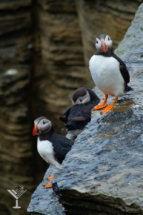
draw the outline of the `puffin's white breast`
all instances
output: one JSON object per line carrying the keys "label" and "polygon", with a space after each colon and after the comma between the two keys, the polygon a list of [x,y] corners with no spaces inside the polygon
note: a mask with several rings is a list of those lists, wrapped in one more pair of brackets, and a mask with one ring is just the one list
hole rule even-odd
{"label": "puffin's white breast", "polygon": [[37,149],[40,155],[46,162],[55,166],[58,168],[60,168],[60,164],[55,160],[53,147],[51,142],[47,140],[41,141],[38,136],[37,143]]}
{"label": "puffin's white breast", "polygon": [[90,60],[89,63],[89,68],[91,72],[91,75],[95,83],[100,90],[105,94],[106,94],[119,97],[120,96],[121,96],[125,93],[124,90],[125,89],[124,84],[124,80],[119,69],[120,69],[120,67],[119,63],[115,58],[111,57],[105,57],[101,55],[93,55]]}
{"label": "puffin's white breast", "polygon": [[82,129],[78,129],[69,131],[68,132],[66,136],[66,138],[67,138],[73,141],[77,135],[81,133],[82,131]]}

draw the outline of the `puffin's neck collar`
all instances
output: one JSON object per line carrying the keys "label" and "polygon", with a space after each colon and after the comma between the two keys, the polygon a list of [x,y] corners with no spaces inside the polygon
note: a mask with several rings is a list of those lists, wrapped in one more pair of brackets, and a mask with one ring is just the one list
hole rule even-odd
{"label": "puffin's neck collar", "polygon": [[105,53],[103,52],[97,51],[96,50],[95,55],[101,55],[107,57],[108,57],[112,56],[113,52],[113,47],[111,50]]}

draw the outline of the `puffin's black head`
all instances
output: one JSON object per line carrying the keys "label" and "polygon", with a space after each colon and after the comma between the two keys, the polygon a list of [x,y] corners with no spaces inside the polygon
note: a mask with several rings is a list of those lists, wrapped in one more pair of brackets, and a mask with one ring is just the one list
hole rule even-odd
{"label": "puffin's black head", "polygon": [[50,120],[49,120],[45,117],[40,117],[35,120],[34,121],[34,125],[35,123],[33,130],[33,137],[35,135],[39,135],[39,134],[47,132],[51,130],[52,126],[52,124]]}
{"label": "puffin's black head", "polygon": [[105,53],[111,51],[113,48],[113,43],[111,39],[108,35],[104,34],[102,34],[96,38],[96,41],[95,46],[97,51],[103,53]]}
{"label": "puffin's black head", "polygon": [[73,105],[78,104],[83,104],[88,102],[92,99],[90,99],[90,95],[87,89],[83,87],[82,87],[80,88],[79,88],[73,93],[72,100]]}

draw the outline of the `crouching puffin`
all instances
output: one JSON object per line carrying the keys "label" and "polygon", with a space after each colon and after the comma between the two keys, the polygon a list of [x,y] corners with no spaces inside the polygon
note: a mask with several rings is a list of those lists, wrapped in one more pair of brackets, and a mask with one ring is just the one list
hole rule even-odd
{"label": "crouching puffin", "polygon": [[[41,157],[48,163],[52,165],[53,165],[59,169],[60,168],[62,163],[65,158],[66,155],[70,150],[73,144],[74,143],[65,137],[54,132],[51,121],[44,117],[45,116],[37,118],[34,122],[33,135],[38,135],[37,144],[37,149]],[[48,183],[50,184],[46,184],[45,187],[48,188],[52,187],[52,183]],[[52,180],[54,179],[54,175],[52,175],[47,179]]]}
{"label": "crouching puffin", "polygon": [[72,140],[78,135],[91,119],[91,112],[92,108],[100,102],[100,100],[95,93],[91,90],[87,88],[82,87],[80,88],[79,88],[74,92],[72,96],[72,100],[73,106],[67,109],[59,119],[65,123],[65,128],[68,132],[68,133],[66,137]]}
{"label": "crouching puffin", "polygon": [[[111,39],[108,35],[104,34],[103,34],[96,38],[96,42],[95,46],[96,48],[96,52],[91,58],[89,62],[89,67],[91,74],[92,77],[96,85],[105,95],[105,97],[103,103],[94,107],[93,110],[101,109],[105,107],[106,107],[102,112],[102,113],[106,113],[110,111],[113,107],[118,98],[119,97],[123,95],[127,92],[133,89],[127,85],[130,81],[130,78],[129,73],[124,62],[116,55],[113,52],[113,43]],[[115,96],[115,98],[113,102],[107,107],[107,101],[108,95]]]}

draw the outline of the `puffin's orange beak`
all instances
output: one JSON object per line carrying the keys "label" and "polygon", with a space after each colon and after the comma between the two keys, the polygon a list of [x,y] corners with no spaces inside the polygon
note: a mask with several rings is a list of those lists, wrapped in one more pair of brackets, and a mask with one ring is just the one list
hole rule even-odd
{"label": "puffin's orange beak", "polygon": [[105,53],[106,53],[106,49],[104,43],[104,39],[101,39],[102,47],[102,48],[104,52]]}
{"label": "puffin's orange beak", "polygon": [[37,124],[38,123],[35,123],[32,134],[34,135],[32,136],[38,135],[37,130],[36,132]]}
{"label": "puffin's orange beak", "polygon": [[76,103],[73,103],[73,107],[75,104]]}

